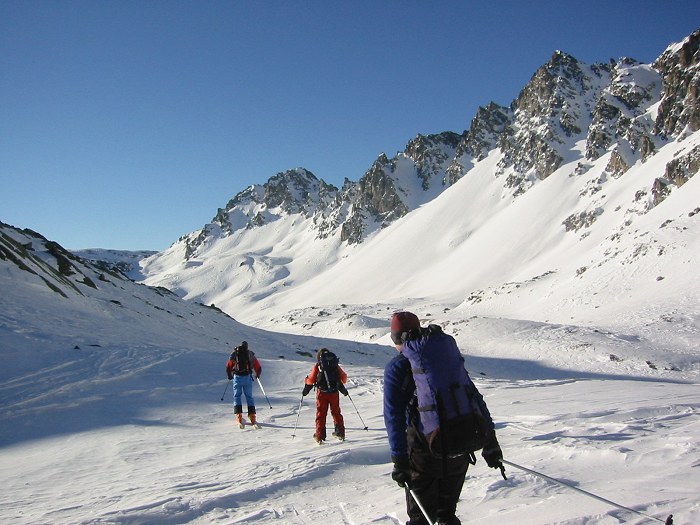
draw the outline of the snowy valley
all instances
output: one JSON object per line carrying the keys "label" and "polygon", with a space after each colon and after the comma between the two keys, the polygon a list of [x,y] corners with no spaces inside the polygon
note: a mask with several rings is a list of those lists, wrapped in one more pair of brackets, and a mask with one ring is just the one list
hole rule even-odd
{"label": "snowy valley", "polygon": [[[334,189],[300,167],[236,195],[202,230],[185,235],[163,253],[148,254],[135,274],[132,255],[106,261],[105,253],[72,253],[34,232],[0,223],[0,347],[5,363],[0,372],[0,522],[10,524],[400,524],[405,523],[404,493],[390,478],[391,464],[382,414],[382,368],[395,352],[388,335],[391,312],[413,310],[424,324],[437,323],[457,339],[471,374],[493,413],[505,458],[637,511],[623,510],[511,467],[506,481],[480,461],[469,471],[457,512],[463,523],[538,525],[645,524],[674,515],[674,524],[700,523],[700,349],[700,202],[698,106],[686,86],[698,84],[698,31],[648,66],[625,59],[613,65],[585,65],[558,51],[508,108],[489,104],[475,118],[468,132],[417,138],[392,159],[382,154],[359,182]],[[313,440],[313,397],[300,398],[303,382],[321,345],[335,350],[349,376],[350,397],[341,399],[348,440],[317,446]],[[229,352],[244,339],[262,362],[264,392],[255,390],[261,430],[235,428],[224,368]]]}

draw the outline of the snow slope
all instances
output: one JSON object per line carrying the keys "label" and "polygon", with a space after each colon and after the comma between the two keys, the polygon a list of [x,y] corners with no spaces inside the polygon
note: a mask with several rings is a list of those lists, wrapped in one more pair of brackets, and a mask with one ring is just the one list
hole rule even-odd
{"label": "snow slope", "polygon": [[[234,428],[229,397],[222,403],[224,352],[175,348],[143,348],[136,344],[79,351],[80,357],[55,368],[46,354],[34,353],[32,363],[41,362],[31,373],[3,380],[3,426],[0,464],[4,485],[0,502],[2,523],[156,523],[398,524],[405,520],[402,491],[391,482],[388,450],[381,414],[381,362],[390,358],[391,348],[363,346],[361,350],[374,353],[359,364],[345,365],[351,377],[350,394],[363,420],[345,398],[342,404],[348,427],[348,441],[316,446],[311,439],[313,424],[312,399],[304,399],[293,439],[302,381],[312,361],[270,359],[271,350],[261,341],[256,347],[263,358],[264,384],[272,409],[256,389],[262,430]],[[697,501],[699,427],[697,382],[687,383],[677,373],[635,374],[609,363],[606,372],[551,367],[544,363],[494,354],[469,360],[471,370],[501,370],[501,374],[475,377],[498,420],[498,431],[507,459],[541,471],[639,511],[662,518],[673,511],[677,523],[695,523],[700,517]],[[510,468],[507,482],[480,461],[468,476],[458,514],[464,522],[542,524],[645,523],[643,519]],[[565,329],[537,346],[537,356],[558,360],[557,354],[569,345]],[[344,360],[348,357],[347,343],[333,345]],[[525,325],[520,329],[534,339],[537,328]],[[496,322],[489,325],[490,336],[505,328]]]}
{"label": "snow slope", "polygon": [[[580,174],[575,164],[566,165],[516,199],[503,195],[500,181],[492,175],[498,155],[488,158],[442,195],[392,225],[299,284],[267,294],[251,304],[245,295],[230,294],[217,288],[217,303],[247,323],[274,330],[330,336],[350,328],[348,324],[355,321],[353,339],[371,341],[382,334],[380,328],[388,310],[418,308],[437,323],[449,322],[451,313],[462,319],[477,315],[563,324],[569,323],[607,330],[650,332],[673,317],[672,344],[656,338],[654,344],[676,346],[676,337],[684,352],[696,352],[694,341],[680,334],[697,334],[699,311],[700,268],[700,180],[696,176],[647,212],[647,197],[639,197],[671,159],[698,146],[700,132],[683,141],[669,144],[646,162],[635,165],[621,177],[607,179],[602,172],[608,158],[604,157]],[[566,231],[563,223],[580,202],[599,210],[596,221],[575,231]],[[203,296],[211,282],[190,282]],[[580,199],[591,187],[596,187],[594,201]]]}
{"label": "snow slope", "polygon": [[[440,308],[459,308],[464,316],[491,315],[562,323],[571,321],[591,325],[614,323],[625,317],[639,327],[655,321],[656,309],[697,317],[698,272],[692,270],[700,265],[700,180],[694,176],[652,207],[652,187],[670,162],[700,148],[700,131],[664,145],[644,162],[639,161],[620,177],[607,174],[610,153],[590,162],[572,161],[515,198],[503,183],[508,174],[495,176],[502,155],[496,151],[475,165],[462,179],[431,201],[356,246],[345,246],[332,237],[316,240],[308,219],[280,220],[252,230],[239,230],[200,250],[196,259],[184,260],[181,243],[143,263],[146,283],[168,287],[186,299],[213,303],[245,323],[268,329],[309,333],[307,324],[285,314],[313,307],[342,310],[345,316],[360,315],[364,304],[390,304],[392,308],[403,308],[411,298],[438,303]],[[318,333],[325,319],[319,319],[311,333]],[[335,317],[327,316],[327,323],[335,323]]]}
{"label": "snow slope", "polygon": [[[382,415],[382,367],[394,353],[387,336],[391,307],[382,303],[356,307],[364,313],[347,316],[342,308],[310,308],[298,313],[272,312],[279,317],[334,319],[334,339],[269,332],[244,326],[213,308],[180,300],[172,294],[108,276],[105,282],[86,264],[76,261],[75,283],[89,275],[98,288],[82,286],[63,297],[3,258],[0,262],[0,343],[4,364],[0,372],[0,522],[10,524],[226,524],[249,523],[304,524],[397,524],[405,522],[404,493],[390,479],[391,464]],[[438,303],[415,302],[416,310],[425,322],[437,319],[457,338],[471,372],[494,414],[506,458],[663,521],[672,512],[678,525],[699,522],[697,492],[700,480],[700,439],[697,323],[671,313],[645,331],[611,330],[576,325],[465,315],[460,308],[437,310]],[[463,522],[486,524],[582,524],[648,523],[649,519],[608,505],[510,467],[507,481],[479,461],[468,475],[457,512]],[[313,363],[311,355],[323,344],[337,352],[350,377],[350,397],[341,401],[348,429],[346,442],[331,441],[320,447],[313,442],[313,399],[301,397],[302,381]],[[232,344],[246,338],[262,361],[266,399],[255,387],[262,430],[235,428],[223,368]],[[9,231],[21,243],[32,243],[38,258],[51,263],[37,240]],[[371,342],[354,342],[360,332]]]}

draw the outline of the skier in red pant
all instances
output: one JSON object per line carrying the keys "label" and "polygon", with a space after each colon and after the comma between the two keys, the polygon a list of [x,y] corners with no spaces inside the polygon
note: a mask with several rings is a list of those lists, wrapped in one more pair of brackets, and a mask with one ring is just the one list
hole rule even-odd
{"label": "skier in red pant", "polygon": [[311,372],[306,378],[302,396],[306,396],[315,385],[317,389],[316,408],[316,430],[313,438],[320,444],[326,439],[326,418],[329,406],[334,424],[333,436],[341,440],[345,440],[345,427],[339,401],[339,392],[347,397],[348,393],[344,385],[347,380],[347,374],[338,364],[338,359],[336,355],[325,348],[321,348],[318,352],[316,362]]}

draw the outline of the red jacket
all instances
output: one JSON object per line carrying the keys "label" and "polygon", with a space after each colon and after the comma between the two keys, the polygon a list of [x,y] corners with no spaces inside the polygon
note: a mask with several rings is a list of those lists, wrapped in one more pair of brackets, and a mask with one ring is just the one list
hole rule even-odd
{"label": "red jacket", "polygon": [[[248,350],[249,354],[249,360],[252,364],[253,369],[255,373],[255,376],[259,378],[261,375],[261,366],[258,360],[255,355],[252,351]],[[233,356],[227,361],[226,370],[228,379],[233,379],[233,370],[236,365],[236,362]]]}

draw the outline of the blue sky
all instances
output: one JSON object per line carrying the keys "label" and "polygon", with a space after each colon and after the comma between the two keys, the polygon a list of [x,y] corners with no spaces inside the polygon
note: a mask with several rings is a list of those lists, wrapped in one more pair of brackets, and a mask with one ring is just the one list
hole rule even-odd
{"label": "blue sky", "polygon": [[649,64],[672,42],[678,42],[700,26],[700,2],[686,1],[434,1],[159,1],[64,1],[0,0],[0,221],[35,230],[70,249],[95,248],[164,250],[182,235],[203,227],[237,192],[289,168],[305,167],[324,180],[340,187],[344,179],[358,180],[382,151],[392,156],[417,134],[466,130],[479,105],[494,101],[507,106],[555,50],[562,50],[587,63],[628,56]]}

